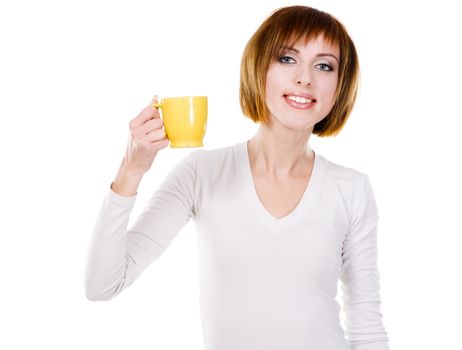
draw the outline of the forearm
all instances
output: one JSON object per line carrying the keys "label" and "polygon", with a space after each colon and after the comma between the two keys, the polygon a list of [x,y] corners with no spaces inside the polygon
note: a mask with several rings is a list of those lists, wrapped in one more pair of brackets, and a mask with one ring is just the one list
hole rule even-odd
{"label": "forearm", "polygon": [[111,185],[111,189],[118,194],[122,196],[129,197],[136,195],[141,181],[143,176],[142,172],[129,169],[123,162],[122,163],[114,180]]}
{"label": "forearm", "polygon": [[124,197],[110,191],[105,198],[93,231],[92,238],[87,260],[86,281],[86,295],[91,300],[107,300],[112,298],[133,281],[133,277],[126,270],[127,266],[126,262],[127,250],[127,228],[129,217],[135,201],[136,196],[128,197]]}

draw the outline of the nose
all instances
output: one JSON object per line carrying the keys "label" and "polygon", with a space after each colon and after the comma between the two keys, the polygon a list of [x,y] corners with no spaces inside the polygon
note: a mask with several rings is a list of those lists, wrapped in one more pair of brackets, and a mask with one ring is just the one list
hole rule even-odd
{"label": "nose", "polygon": [[296,78],[296,82],[298,86],[310,86],[311,84],[312,79],[309,68],[303,68],[301,67],[297,73]]}
{"label": "nose", "polygon": [[303,80],[298,80],[297,83],[297,85],[304,86],[310,86],[311,84],[310,82]]}

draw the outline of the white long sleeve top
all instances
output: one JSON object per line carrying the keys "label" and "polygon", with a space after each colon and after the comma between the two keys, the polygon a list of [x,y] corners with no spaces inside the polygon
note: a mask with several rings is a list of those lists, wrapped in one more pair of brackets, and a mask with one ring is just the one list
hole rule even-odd
{"label": "white long sleeve top", "polygon": [[[137,196],[121,196],[109,189],[96,222],[88,257],[86,281],[87,297],[92,300],[109,300],[133,283],[144,269],[161,255],[184,225],[191,219],[195,221],[198,246],[200,286],[200,306],[205,350],[389,350],[388,336],[382,321],[379,276],[377,261],[377,233],[378,211],[368,176],[356,170],[333,163],[315,152],[315,159],[310,181],[296,208],[283,218],[275,218],[261,204],[254,186],[246,141],[231,146],[214,150],[195,150],[183,158],[163,181],[133,225],[127,229],[129,218]],[[342,282],[345,317],[345,331],[341,326],[339,316],[340,306],[336,300],[338,279]]]}

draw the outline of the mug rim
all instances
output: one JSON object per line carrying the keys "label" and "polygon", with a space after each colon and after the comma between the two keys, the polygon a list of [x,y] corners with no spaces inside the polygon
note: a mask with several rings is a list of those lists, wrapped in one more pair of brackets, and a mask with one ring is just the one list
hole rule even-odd
{"label": "mug rim", "polygon": [[161,98],[161,101],[172,99],[184,99],[188,98],[189,99],[194,98],[207,99],[207,96],[199,95],[190,95],[188,96],[177,96],[171,97]]}

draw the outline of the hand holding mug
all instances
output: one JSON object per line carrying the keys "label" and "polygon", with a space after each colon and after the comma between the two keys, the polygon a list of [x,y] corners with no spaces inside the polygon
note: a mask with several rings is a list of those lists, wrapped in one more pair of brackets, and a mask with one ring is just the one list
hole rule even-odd
{"label": "hand holding mug", "polygon": [[126,152],[124,160],[125,165],[130,171],[142,174],[149,170],[158,151],[168,146],[169,142],[166,136],[166,132],[163,128],[163,121],[160,117],[158,110],[152,105],[158,103],[156,95],[150,104],[141,111],[138,116],[131,120],[129,124],[129,138]]}

